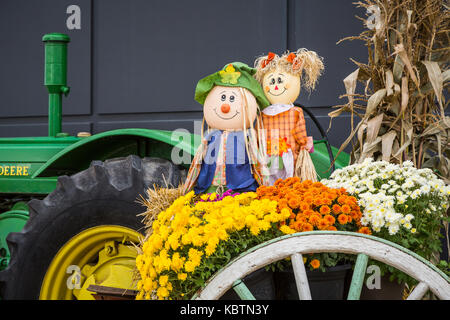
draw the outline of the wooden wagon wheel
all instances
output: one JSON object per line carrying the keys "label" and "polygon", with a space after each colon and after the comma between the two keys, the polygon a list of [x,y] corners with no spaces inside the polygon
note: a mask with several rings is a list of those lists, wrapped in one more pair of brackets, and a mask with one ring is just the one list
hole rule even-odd
{"label": "wooden wagon wheel", "polygon": [[290,257],[292,262],[298,292],[300,300],[307,300],[311,299],[307,276],[301,254],[325,252],[335,252],[353,254],[358,255],[355,266],[348,296],[348,300],[357,300],[360,296],[369,257],[394,267],[419,281],[418,284],[408,298],[414,300],[422,298],[429,289],[440,299],[450,300],[450,282],[449,277],[425,259],[410,251],[396,244],[377,237],[351,232],[327,231],[314,231],[288,235],[266,242],[247,251],[233,260],[207,282],[205,287],[192,298],[206,301],[220,298],[228,289],[233,288],[242,300],[254,300],[253,295],[241,280],[247,275],[271,263]]}

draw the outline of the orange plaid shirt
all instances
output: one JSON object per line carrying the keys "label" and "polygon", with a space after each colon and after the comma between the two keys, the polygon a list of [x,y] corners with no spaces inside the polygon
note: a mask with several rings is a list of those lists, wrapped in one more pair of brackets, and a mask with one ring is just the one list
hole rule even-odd
{"label": "orange plaid shirt", "polygon": [[286,111],[273,116],[262,113],[263,124],[266,131],[267,140],[274,140],[278,141],[279,138],[287,138],[287,143],[290,144],[294,157],[294,161],[296,161],[298,155],[301,147],[305,147],[307,142],[306,125],[302,109],[299,107],[293,107]]}

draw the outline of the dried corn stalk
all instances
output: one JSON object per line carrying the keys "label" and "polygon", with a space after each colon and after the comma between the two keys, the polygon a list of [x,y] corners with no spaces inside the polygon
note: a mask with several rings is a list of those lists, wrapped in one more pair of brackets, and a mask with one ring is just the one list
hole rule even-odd
{"label": "dried corn stalk", "polygon": [[[351,113],[351,133],[340,148],[339,153],[352,142],[352,162],[359,162],[368,157],[398,163],[408,160],[412,160],[417,168],[428,167],[436,169],[442,178],[448,183],[450,179],[450,117],[445,115],[446,104],[443,91],[448,89],[450,76],[449,63],[450,50],[449,45],[449,11],[448,0],[367,0],[354,3],[359,7],[366,8],[368,16],[364,21],[367,29],[358,36],[350,37],[341,40],[363,40],[368,48],[368,63],[353,62],[359,67],[344,80],[346,94],[340,97],[348,98],[348,103],[338,106],[329,115],[332,119],[345,111]],[[356,93],[358,81],[363,84],[364,93]],[[354,126],[354,117],[359,118],[359,122]]]}

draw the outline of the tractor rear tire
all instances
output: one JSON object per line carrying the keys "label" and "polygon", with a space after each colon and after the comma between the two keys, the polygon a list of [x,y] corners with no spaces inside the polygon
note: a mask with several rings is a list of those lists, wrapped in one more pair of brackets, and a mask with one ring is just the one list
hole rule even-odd
{"label": "tractor rear tire", "polygon": [[89,168],[71,176],[62,176],[58,178],[57,188],[43,200],[33,200],[29,202],[30,212],[30,218],[21,232],[8,234],[7,240],[11,254],[10,263],[6,269],[0,273],[0,298],[6,300],[21,299],[19,300],[39,299],[44,277],[53,259],[64,245],[75,236],[88,229],[99,226],[120,226],[144,233],[144,227],[138,214],[144,211],[142,205],[136,202],[140,195],[145,195],[146,189],[154,185],[163,186],[178,186],[182,179],[182,170],[169,161],[157,158],[148,158],[140,159],[137,155],[103,161],[93,161]]}

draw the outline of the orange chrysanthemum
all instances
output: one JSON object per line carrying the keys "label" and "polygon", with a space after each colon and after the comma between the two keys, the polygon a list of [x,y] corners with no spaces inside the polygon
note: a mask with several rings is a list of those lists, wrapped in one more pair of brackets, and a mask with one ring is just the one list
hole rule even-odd
{"label": "orange chrysanthemum", "polygon": [[317,225],[317,226],[319,230],[323,230],[327,229],[329,225],[327,221],[328,220],[321,218],[323,219],[320,219]]}
{"label": "orange chrysanthemum", "polygon": [[287,208],[288,206],[288,200],[286,199],[280,199],[278,202],[278,207],[280,210],[280,212],[283,208]]}
{"label": "orange chrysanthemum", "polygon": [[338,196],[338,201],[340,205],[345,204],[345,203],[347,196],[343,195],[339,197]]}
{"label": "orange chrysanthemum", "polygon": [[313,200],[313,204],[316,206],[321,206],[323,203],[323,199],[319,197],[315,197]]}
{"label": "orange chrysanthemum", "polygon": [[328,223],[329,225],[333,225],[334,224],[336,220],[333,216],[328,214],[329,215],[325,215],[324,218]]}
{"label": "orange chrysanthemum", "polygon": [[345,225],[347,222],[347,215],[343,214],[340,214],[338,217],[338,221],[341,225]]}
{"label": "orange chrysanthemum", "polygon": [[362,215],[361,212],[356,211],[352,211],[351,213],[351,217],[355,220],[359,220],[360,219]]}
{"label": "orange chrysanthemum", "polygon": [[355,231],[362,227],[360,221],[362,214],[355,197],[350,196],[344,188],[334,189],[328,187],[319,182],[306,181],[302,181],[297,177],[293,177],[284,180],[278,179],[273,186],[262,186],[257,189],[257,198],[275,201],[278,203],[277,209],[280,213],[283,208],[289,210],[290,215],[287,221],[280,223],[280,225],[289,225],[291,228],[300,232],[318,230],[350,230],[342,225],[355,221]]}
{"label": "orange chrysanthemum", "polygon": [[332,206],[332,210],[334,214],[339,214],[341,212],[341,208],[339,204],[335,204]]}
{"label": "orange chrysanthemum", "polygon": [[329,207],[327,206],[321,206],[320,209],[320,213],[324,215],[329,214],[331,211]]}
{"label": "orange chrysanthemum", "polygon": [[313,210],[309,209],[304,211],[303,210],[303,214],[305,217],[309,217],[315,213]]}
{"label": "orange chrysanthemum", "polygon": [[302,231],[303,222],[299,221],[297,221],[293,223],[291,228],[292,228],[297,231]]}
{"label": "orange chrysanthemum", "polygon": [[318,221],[322,218],[317,214],[314,214],[309,217],[309,223],[313,225],[314,226],[315,226],[320,222]]}
{"label": "orange chrysanthemum", "polygon": [[303,201],[308,204],[310,205],[313,204],[313,200],[314,200],[313,196],[304,196],[304,197]]}
{"label": "orange chrysanthemum", "polygon": [[294,197],[290,197],[288,201],[288,205],[293,209],[297,209],[299,207],[300,203],[301,202],[297,199],[299,198]]}
{"label": "orange chrysanthemum", "polygon": [[310,205],[307,203],[303,201],[302,201],[299,206],[299,208],[301,211],[305,211],[309,209],[310,209]]}
{"label": "orange chrysanthemum", "polygon": [[343,213],[348,214],[351,212],[351,207],[349,205],[345,204],[343,205],[342,205],[341,209]]}
{"label": "orange chrysanthemum", "polygon": [[361,233],[369,235],[373,234],[372,233],[370,229],[371,228],[365,227],[363,227],[359,229],[358,232]]}
{"label": "orange chrysanthemum", "polygon": [[312,269],[316,269],[320,267],[320,261],[317,259],[313,259],[310,263],[310,265],[314,268]]}

